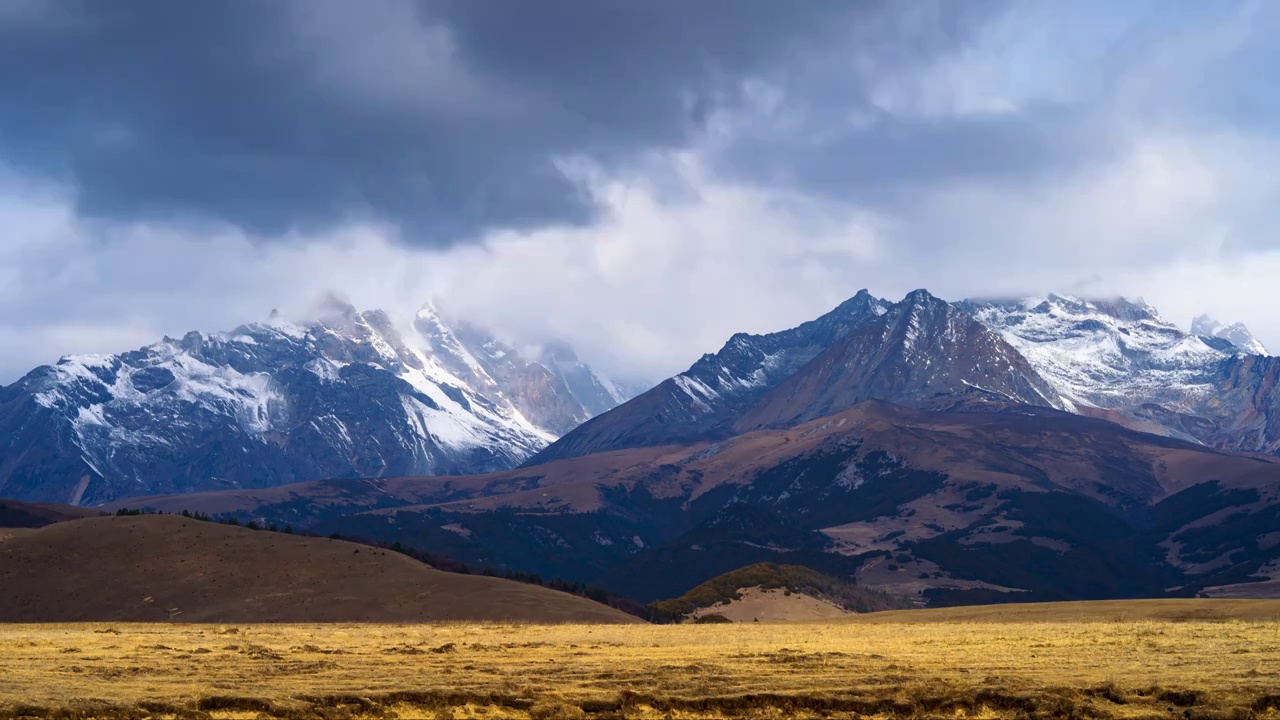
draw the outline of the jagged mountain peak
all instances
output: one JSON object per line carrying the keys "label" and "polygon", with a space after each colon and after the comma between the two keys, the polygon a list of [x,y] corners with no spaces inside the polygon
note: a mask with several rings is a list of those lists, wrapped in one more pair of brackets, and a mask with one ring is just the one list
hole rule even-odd
{"label": "jagged mountain peak", "polygon": [[938,298],[925,288],[918,288],[907,293],[899,304],[907,306],[920,305],[926,305],[945,302]]}
{"label": "jagged mountain peak", "polygon": [[742,431],[771,427],[785,427],[839,411],[870,399],[917,407],[945,407],[990,402],[1045,406],[1061,409],[1072,408],[1011,345],[961,308],[942,300],[926,290],[914,290],[871,321],[858,327],[766,394],[735,422],[735,428]]}
{"label": "jagged mountain peak", "polygon": [[605,450],[658,444],[716,433],[740,411],[857,327],[885,314],[891,304],[874,296],[864,289],[823,315],[792,328],[765,334],[735,333],[718,352],[703,355],[687,371],[666,380],[616,408],[585,423],[530,460],[531,465]]}
{"label": "jagged mountain peak", "polygon": [[863,288],[831,311],[828,315],[848,315],[852,313],[859,314],[868,309],[883,308],[887,306],[888,302],[874,295],[868,289]]}
{"label": "jagged mountain peak", "polygon": [[968,318],[967,314],[922,288],[909,292],[900,302],[886,308],[886,329],[899,331],[902,335],[904,349],[911,349],[921,330],[927,330],[932,323],[935,328],[938,323],[945,324],[960,316]]}
{"label": "jagged mountain peak", "polygon": [[752,395],[777,383],[855,327],[886,312],[891,304],[862,289],[853,296],[822,316],[789,329],[765,334],[734,333],[719,352],[705,354],[676,380],[688,391],[699,395],[703,386],[710,392],[737,397]]}
{"label": "jagged mountain peak", "polygon": [[[1226,324],[1220,322],[1207,315],[1201,315],[1193,319],[1191,326],[1191,334],[1205,339],[1209,338],[1224,341],[1230,344],[1231,348],[1255,355],[1268,355],[1267,349],[1248,329],[1243,323],[1237,322]],[[1229,348],[1219,347],[1224,350]]]}

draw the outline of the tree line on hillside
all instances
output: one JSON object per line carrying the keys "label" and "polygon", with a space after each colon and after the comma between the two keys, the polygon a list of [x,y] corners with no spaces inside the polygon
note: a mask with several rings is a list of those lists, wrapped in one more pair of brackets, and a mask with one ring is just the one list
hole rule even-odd
{"label": "tree line on hillside", "polygon": [[[561,578],[547,579],[538,574],[490,567],[477,568],[457,560],[396,542],[389,544],[333,533],[328,539],[353,542],[406,555],[435,569],[452,573],[489,576],[539,586],[587,598],[651,622],[660,623],[678,623],[684,621],[694,610],[737,599],[741,588],[756,587],[808,594],[828,601],[852,612],[870,612],[916,607],[910,599],[869,588],[817,572],[807,567],[762,562],[720,575],[701,584],[675,599],[643,604],[600,587]],[[295,531],[292,526],[263,523],[252,520],[242,524],[238,518],[184,510],[177,515],[198,521],[211,522],[253,530],[311,537],[322,537],[307,531]],[[146,509],[121,508],[114,513],[118,516],[134,516],[165,513]]]}
{"label": "tree line on hillside", "polygon": [[758,587],[766,590],[783,589],[787,594],[802,593],[830,602],[848,611],[861,613],[897,609],[910,609],[916,605],[908,598],[869,588],[817,572],[807,567],[761,562],[720,575],[701,584],[675,599],[657,602],[650,605],[650,611],[656,622],[678,622],[696,610],[739,599],[741,589]]}

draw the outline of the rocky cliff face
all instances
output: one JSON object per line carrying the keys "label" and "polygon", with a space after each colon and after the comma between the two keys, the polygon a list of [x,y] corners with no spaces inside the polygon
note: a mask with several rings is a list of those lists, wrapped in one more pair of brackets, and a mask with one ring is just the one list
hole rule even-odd
{"label": "rocky cliff face", "polygon": [[0,496],[29,500],[91,504],[127,496],[244,487],[267,487],[318,478],[485,472],[513,467],[598,409],[621,398],[595,389],[611,387],[580,363],[545,364],[529,360],[472,325],[454,329],[429,308],[419,315],[416,327],[423,337],[402,337],[385,313],[343,307],[321,321],[297,324],[280,321],[246,325],[226,333],[192,333],[119,355],[75,356],[35,370],[0,393]]}

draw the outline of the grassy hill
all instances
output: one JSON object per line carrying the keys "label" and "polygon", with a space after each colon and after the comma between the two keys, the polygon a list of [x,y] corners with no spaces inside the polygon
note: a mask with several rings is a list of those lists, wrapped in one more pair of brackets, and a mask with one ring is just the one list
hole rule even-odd
{"label": "grassy hill", "polygon": [[60,504],[30,503],[8,499],[0,499],[0,528],[37,528],[60,522],[88,517],[101,516],[103,512],[93,508],[85,508]]}
{"label": "grassy hill", "polygon": [[697,610],[707,608],[719,603],[742,599],[741,591],[748,588],[777,589],[810,596],[832,603],[850,612],[863,613],[915,607],[909,599],[867,588],[817,572],[807,567],[764,562],[747,566],[715,577],[690,590],[680,597],[651,604],[655,618],[661,621],[674,621],[685,617]]}
{"label": "grassy hill", "polygon": [[249,622],[418,622],[452,620],[613,623],[638,621],[625,613],[575,595],[498,578],[443,572],[399,553],[345,541],[261,531],[173,516],[152,515],[91,518],[62,522],[0,538],[0,622],[114,621]]}

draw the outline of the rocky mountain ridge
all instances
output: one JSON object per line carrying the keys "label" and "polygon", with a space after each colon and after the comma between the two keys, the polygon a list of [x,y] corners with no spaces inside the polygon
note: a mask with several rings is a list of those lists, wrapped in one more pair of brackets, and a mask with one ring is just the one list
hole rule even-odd
{"label": "rocky mountain ridge", "polygon": [[792,375],[855,328],[887,313],[891,305],[864,290],[819,318],[790,329],[764,335],[734,334],[717,353],[703,355],[689,370],[663,382],[625,403],[625,409],[606,412],[587,422],[530,460],[531,464],[588,454],[603,449],[654,445],[723,433],[724,424],[770,389]]}

